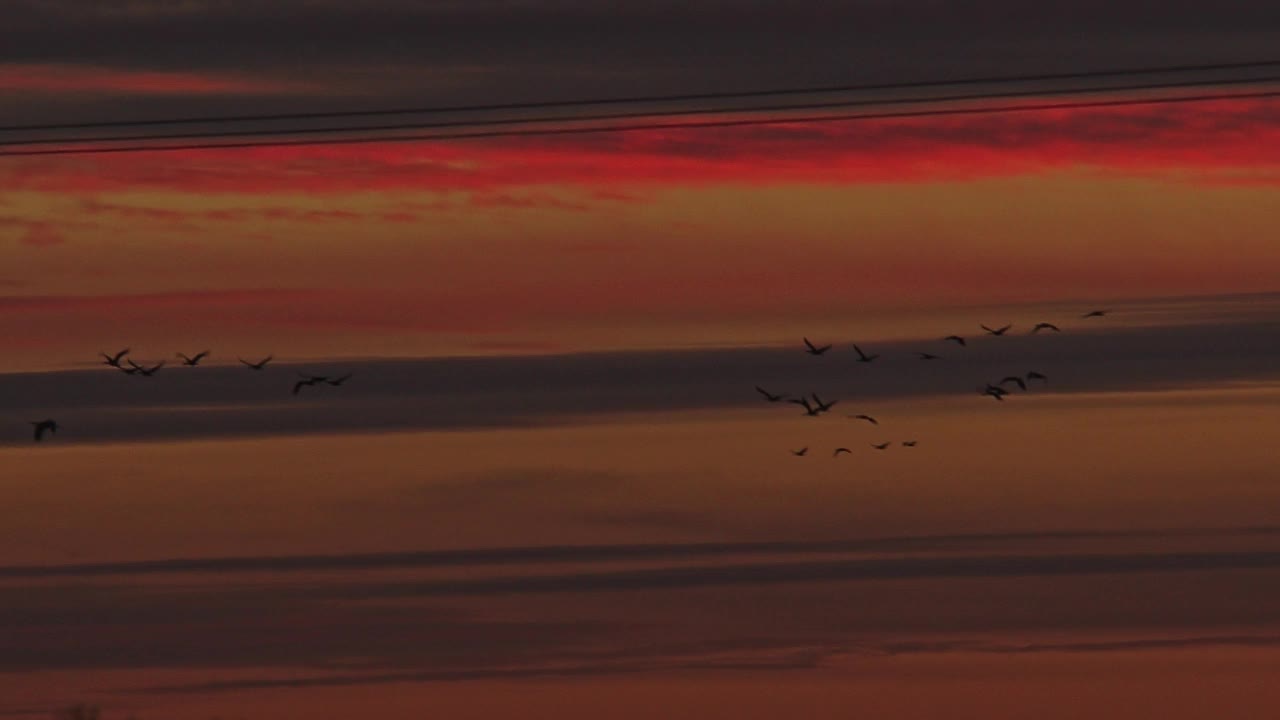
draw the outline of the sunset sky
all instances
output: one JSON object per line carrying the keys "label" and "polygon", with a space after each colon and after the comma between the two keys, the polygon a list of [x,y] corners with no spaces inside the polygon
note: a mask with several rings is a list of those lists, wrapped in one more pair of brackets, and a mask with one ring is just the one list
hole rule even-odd
{"label": "sunset sky", "polygon": [[[41,125],[635,97],[1280,60],[1280,6],[1233,0],[1213,4],[1085,0],[1058,8],[1026,2],[442,0],[283,0],[279,2],[14,0],[0,14],[0,717],[42,717],[78,702],[102,706],[105,720],[312,719],[438,715],[454,718],[1002,718],[1261,717],[1280,701],[1280,268],[1280,97],[961,115],[476,139],[8,157],[19,141],[104,135]],[[1280,90],[1280,62],[1267,69],[1174,77],[1257,79],[1214,94]],[[763,398],[754,387],[839,401],[821,417]],[[1049,377],[1000,401],[979,394],[984,384],[1035,370]],[[168,363],[155,377],[125,376],[99,357],[125,348],[139,364]],[[289,392],[300,372],[352,379]],[[48,418],[63,427],[34,445],[30,422]],[[207,349],[210,358],[191,369],[174,356]],[[834,348],[818,358],[804,353],[802,336]],[[184,130],[149,126],[111,131],[126,135]],[[1132,91],[1106,98],[1168,97],[1169,91]],[[275,360],[255,373],[236,358]],[[853,343],[880,358],[858,364]]]}

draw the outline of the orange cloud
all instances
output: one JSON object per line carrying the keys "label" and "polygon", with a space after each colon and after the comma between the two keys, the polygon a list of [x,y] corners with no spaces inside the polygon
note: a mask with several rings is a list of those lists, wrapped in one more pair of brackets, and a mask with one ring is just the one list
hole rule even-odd
{"label": "orange cloud", "polygon": [[295,83],[197,73],[135,70],[71,64],[44,64],[0,63],[0,93],[39,93],[48,94],[78,92],[142,95],[262,94],[301,91],[303,87]]}

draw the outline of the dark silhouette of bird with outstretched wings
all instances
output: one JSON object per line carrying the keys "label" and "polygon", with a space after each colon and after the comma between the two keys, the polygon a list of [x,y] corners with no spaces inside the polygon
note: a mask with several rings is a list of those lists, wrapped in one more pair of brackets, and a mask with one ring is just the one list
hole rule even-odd
{"label": "dark silhouette of bird with outstretched wings", "polygon": [[963,347],[966,346],[966,342],[964,338],[960,336],[956,335],[950,335],[946,337],[945,336],[944,341],[950,341],[954,342]]}
{"label": "dark silhouette of bird with outstretched wings", "polygon": [[1010,376],[1002,379],[998,384],[1002,386],[1008,383],[1013,383],[1019,386],[1021,390],[1025,391],[1027,388],[1025,381],[1019,376]]}
{"label": "dark silhouette of bird with outstretched wings", "polygon": [[868,363],[873,361],[879,357],[878,353],[869,355],[864,353],[856,343],[853,347],[855,351],[859,356],[857,360],[859,362]]}
{"label": "dark silhouette of bird with outstretched wings", "polygon": [[182,359],[184,365],[193,367],[198,365],[203,358],[209,355],[210,351],[208,350],[204,350],[193,356],[188,356],[183,353],[177,353],[176,356]]}
{"label": "dark silhouette of bird with outstretched wings", "polygon": [[786,399],[786,395],[776,394],[772,394],[759,386],[755,386],[755,390],[763,396],[768,402],[775,403]]}
{"label": "dark silhouette of bird with outstretched wings", "polygon": [[857,414],[848,416],[849,418],[854,419],[859,419],[864,420],[874,425],[878,425],[878,421],[873,417],[869,415],[863,414]]}
{"label": "dark silhouette of bird with outstretched wings", "polygon": [[807,416],[818,416],[822,411],[811,406],[807,398],[802,397],[797,399],[790,399],[789,402],[803,406]]}
{"label": "dark silhouette of bird with outstretched wings", "polygon": [[994,329],[984,325],[980,325],[981,328],[989,334],[993,336],[1003,336],[1008,330],[1012,328],[1012,324],[1008,324],[1002,327]]}
{"label": "dark silhouette of bird with outstretched wings", "polygon": [[818,347],[812,344],[806,337],[803,340],[809,354],[817,356],[821,355],[830,350],[832,346],[830,344]]}
{"label": "dark silhouette of bird with outstretched wings", "polygon": [[166,364],[162,361],[155,365],[150,367],[145,367],[137,364],[130,358],[128,362],[135,372],[143,376],[148,377],[152,376]]}
{"label": "dark silhouette of bird with outstretched wings", "polygon": [[833,457],[837,457],[840,453],[849,453],[853,452],[849,449],[844,447],[838,447],[833,452]]}
{"label": "dark silhouette of bird with outstretched wings", "polygon": [[114,355],[110,355],[100,352],[100,356],[104,358],[103,364],[117,368],[122,368],[121,362],[124,356],[130,352],[130,348],[125,348]]}
{"label": "dark silhouette of bird with outstretched wings", "polygon": [[1035,325],[1031,332],[1033,334],[1037,333],[1041,330],[1051,330],[1055,332],[1061,332],[1059,327],[1051,323],[1045,322],[1040,322]]}
{"label": "dark silhouette of bird with outstretched wings", "polygon": [[59,428],[59,424],[54,419],[47,419],[40,421],[33,421],[30,423],[34,429],[34,442],[41,442],[46,432],[55,434]]}
{"label": "dark silhouette of bird with outstretched wings", "polygon": [[267,364],[274,358],[270,355],[256,363],[252,363],[241,358],[237,358],[240,362],[252,370],[260,371],[264,369]]}

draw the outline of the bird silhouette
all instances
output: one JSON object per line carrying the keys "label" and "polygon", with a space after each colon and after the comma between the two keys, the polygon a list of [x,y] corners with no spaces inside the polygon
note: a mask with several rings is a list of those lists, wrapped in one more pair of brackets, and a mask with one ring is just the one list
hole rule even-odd
{"label": "bird silhouette", "polygon": [[256,363],[252,363],[241,358],[238,358],[241,363],[245,365],[250,369],[260,371],[274,358],[270,355]]}
{"label": "bird silhouette", "polygon": [[853,452],[849,449],[844,447],[838,447],[833,452],[833,457],[837,457],[841,453],[849,453]]}
{"label": "bird silhouette", "polygon": [[833,347],[830,344],[819,347],[812,344],[806,337],[803,340],[809,354],[817,356],[822,355]]}
{"label": "bird silhouette", "polygon": [[128,375],[133,375],[138,372],[138,368],[132,367],[127,367],[117,366],[119,370]]}
{"label": "bird silhouette", "polygon": [[933,354],[925,352],[917,352],[916,354],[920,360],[931,360],[940,359],[940,356]]}
{"label": "bird silhouette", "polygon": [[1021,390],[1025,391],[1027,388],[1025,381],[1019,376],[1010,376],[1001,380],[998,384],[1002,386],[1007,383],[1013,383],[1019,386]]}
{"label": "bird silhouette", "polygon": [[820,413],[829,411],[838,401],[832,401],[828,403],[824,403],[815,393],[811,394],[815,404],[815,410]]}
{"label": "bird silhouette", "polygon": [[878,358],[879,354],[874,354],[868,355],[863,352],[857,344],[854,344],[853,347],[855,351],[859,356],[857,361],[866,363],[871,362]]}
{"label": "bird silhouette", "polygon": [[1094,310],[1089,312],[1082,315],[1081,318],[1103,317],[1107,315],[1109,311],[1105,310]]}
{"label": "bird silhouette", "polygon": [[917,441],[913,440],[908,441],[904,441],[900,444],[905,447],[914,447],[917,445]]}
{"label": "bird silhouette", "polygon": [[161,361],[157,364],[149,368],[139,365],[130,359],[128,361],[135,372],[143,376],[148,377],[152,376],[165,365],[165,361]]}
{"label": "bird silhouette", "polygon": [[1033,380],[1040,380],[1047,384],[1048,377],[1040,373],[1035,371],[1027,372],[1026,378],[1028,381]]}
{"label": "bird silhouette", "polygon": [[777,394],[772,394],[759,386],[755,386],[755,390],[762,395],[768,402],[775,403],[786,399],[785,395]]}
{"label": "bird silhouette", "polygon": [[1003,396],[1008,394],[1008,391],[996,385],[987,384],[985,388],[980,391],[982,395],[988,395],[999,401],[1003,402],[1004,398]]}
{"label": "bird silhouette", "polygon": [[201,360],[209,354],[210,350],[204,350],[190,357],[182,353],[177,353],[176,356],[182,359],[184,365],[191,366],[195,366],[199,364]]}
{"label": "bird silhouette", "polygon": [[121,368],[121,359],[131,351],[128,347],[116,353],[114,356],[99,352],[99,355],[104,358],[103,364],[117,368]]}
{"label": "bird silhouette", "polygon": [[802,405],[806,411],[807,416],[817,416],[822,412],[811,406],[807,398],[803,398],[796,399],[791,399],[787,402]]}
{"label": "bird silhouette", "polygon": [[1040,322],[1035,325],[1031,333],[1034,334],[1043,329],[1051,330],[1055,332],[1060,332],[1060,328],[1051,323],[1045,322]]}
{"label": "bird silhouette", "polygon": [[55,434],[59,428],[58,423],[54,420],[50,419],[46,419],[41,421],[33,421],[30,423],[34,429],[34,442],[41,442],[46,431]]}
{"label": "bird silhouette", "polygon": [[806,455],[809,449],[807,446],[806,446],[796,450],[789,451],[795,456],[802,456]]}
{"label": "bird silhouette", "polygon": [[890,442],[885,442],[883,443],[875,444],[871,444],[872,447],[878,450],[884,450],[888,448],[891,444]]}
{"label": "bird silhouette", "polygon": [[869,415],[863,414],[856,415],[851,415],[847,417],[854,419],[859,419],[867,421],[872,424],[878,425],[878,421],[873,417]]}
{"label": "bird silhouette", "polygon": [[352,373],[348,373],[337,378],[324,380],[328,385],[337,387],[342,385],[354,375]]}
{"label": "bird silhouette", "polygon": [[292,389],[292,394],[297,395],[300,391],[302,387],[316,385],[325,382],[329,382],[328,377],[318,376],[307,376],[303,375],[301,380],[295,382]]}
{"label": "bird silhouette", "polygon": [[956,343],[961,346],[966,346],[966,342],[964,338],[960,336],[956,335],[950,335],[946,337],[945,336],[944,341],[951,341]]}
{"label": "bird silhouette", "polygon": [[981,328],[989,334],[995,336],[1003,336],[1012,326],[1012,324],[1008,324],[1004,326],[996,329],[990,328],[984,325],[980,325]]}

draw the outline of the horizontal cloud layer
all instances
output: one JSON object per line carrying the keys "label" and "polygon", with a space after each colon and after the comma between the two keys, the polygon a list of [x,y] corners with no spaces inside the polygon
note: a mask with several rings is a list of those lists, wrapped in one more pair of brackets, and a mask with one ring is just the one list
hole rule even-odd
{"label": "horizontal cloud layer", "polygon": [[[976,392],[986,383],[1035,370],[1050,377],[1048,383],[1032,382],[1029,396],[1182,388],[1276,379],[1280,337],[1276,321],[1237,317],[1233,322],[1127,327],[1063,323],[1064,332],[1013,335],[997,338],[974,336],[966,349],[936,338],[862,345],[884,357],[871,364],[858,363],[845,342],[823,357],[810,357],[800,346],[407,360],[342,360],[293,363],[280,360],[258,374],[238,365],[163,368],[155,377],[127,376],[112,368],[0,375],[0,394],[7,398],[8,445],[30,443],[24,421],[53,417],[66,425],[58,443],[119,442],[210,437],[525,426],[621,413],[750,408],[766,405],[754,386],[794,396],[814,393],[837,400],[855,397],[868,401],[970,395],[975,403],[993,403]],[[290,394],[301,373],[354,377],[341,387],[309,386]],[[914,354],[924,349],[944,356],[940,360],[920,361]],[[792,404],[773,406],[777,413],[804,413]],[[216,350],[212,361],[231,361]]]}

